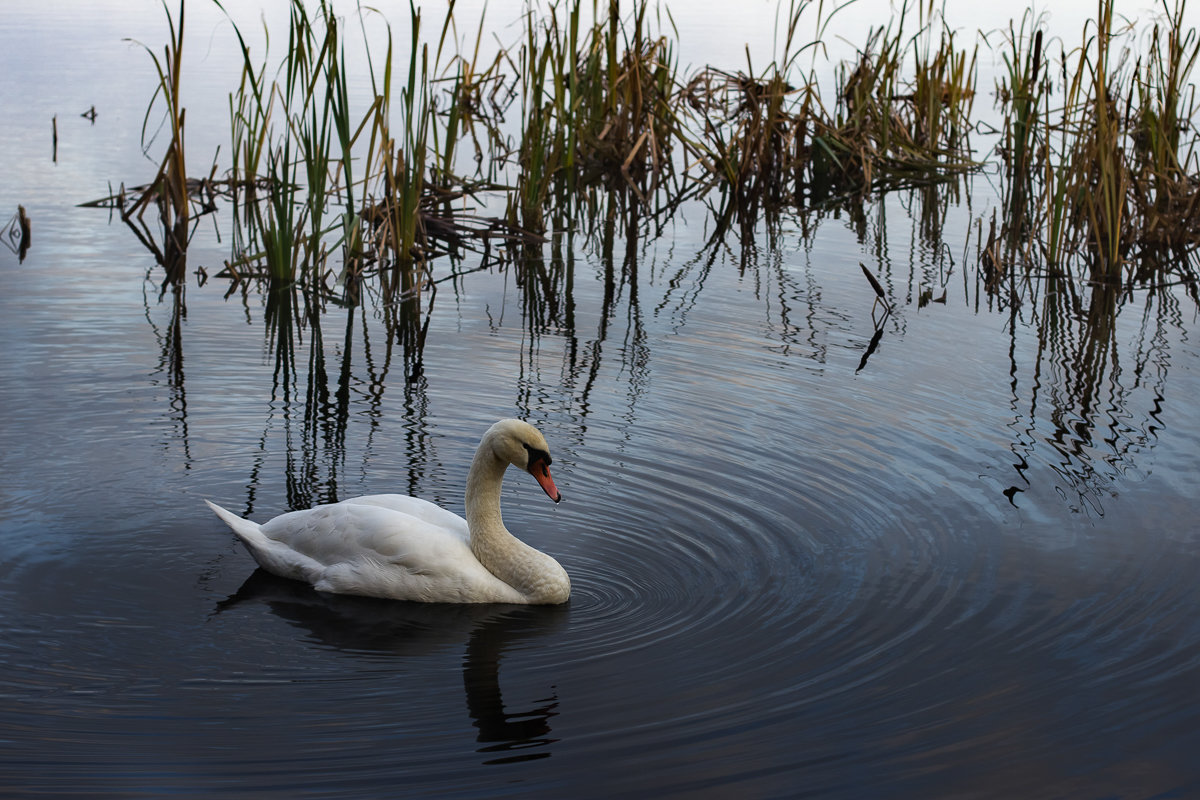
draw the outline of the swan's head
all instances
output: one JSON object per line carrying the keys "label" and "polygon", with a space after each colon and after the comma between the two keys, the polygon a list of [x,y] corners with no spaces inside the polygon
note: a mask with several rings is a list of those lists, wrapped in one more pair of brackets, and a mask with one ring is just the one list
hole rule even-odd
{"label": "swan's head", "polygon": [[484,436],[496,457],[530,473],[553,501],[557,503],[561,500],[561,494],[555,485],[548,468],[552,461],[546,440],[538,430],[528,423],[515,419],[505,419],[495,423]]}

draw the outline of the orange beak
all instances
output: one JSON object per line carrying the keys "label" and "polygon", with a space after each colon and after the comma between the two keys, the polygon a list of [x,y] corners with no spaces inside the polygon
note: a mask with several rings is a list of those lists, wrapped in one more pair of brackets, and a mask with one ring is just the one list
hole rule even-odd
{"label": "orange beak", "polygon": [[550,474],[548,467],[545,462],[539,459],[534,461],[529,464],[528,471],[534,477],[550,499],[557,503],[562,499],[561,494],[557,488]]}

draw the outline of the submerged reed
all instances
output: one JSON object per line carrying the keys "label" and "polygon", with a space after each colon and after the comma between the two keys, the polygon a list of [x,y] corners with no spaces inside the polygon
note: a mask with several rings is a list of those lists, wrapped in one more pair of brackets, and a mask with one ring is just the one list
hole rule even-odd
{"label": "submerged reed", "polygon": [[31,228],[31,222],[24,206],[19,204],[18,210],[0,232],[0,239],[13,253],[18,255],[19,262],[23,262],[32,243]]}

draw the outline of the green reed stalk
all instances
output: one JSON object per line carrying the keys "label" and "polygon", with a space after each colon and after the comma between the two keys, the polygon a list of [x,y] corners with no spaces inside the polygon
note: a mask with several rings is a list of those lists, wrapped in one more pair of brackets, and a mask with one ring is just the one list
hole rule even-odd
{"label": "green reed stalk", "polygon": [[1076,194],[1093,245],[1092,279],[1109,282],[1119,279],[1128,241],[1126,236],[1128,223],[1127,202],[1130,186],[1130,173],[1124,154],[1120,115],[1116,106],[1122,90],[1109,73],[1112,37],[1112,0],[1100,0],[1094,38],[1094,61],[1087,59],[1091,48],[1083,48],[1080,57],[1080,70],[1089,76],[1077,129],[1080,134],[1072,158],[1077,184]]}
{"label": "green reed stalk", "polygon": [[1076,64],[1070,64],[1066,51],[1061,51],[1060,64],[1063,83],[1063,100],[1057,123],[1052,121],[1052,113],[1047,106],[1045,113],[1045,127],[1049,132],[1042,187],[1043,247],[1047,264],[1058,269],[1069,268],[1069,261],[1081,245],[1079,238],[1080,223],[1083,218],[1080,208],[1081,196],[1086,190],[1080,180],[1079,157],[1085,151],[1079,143],[1089,122],[1084,115],[1088,93],[1086,40],[1085,45],[1079,49]]}
{"label": "green reed stalk", "polygon": [[[1067,122],[1070,99],[1075,93],[1070,90],[1067,95],[1068,101],[1064,106],[1062,123],[1057,128],[1059,147],[1052,148],[1045,161],[1045,175],[1043,181],[1044,231],[1043,236],[1045,259],[1050,266],[1063,266],[1072,248],[1068,236],[1070,232],[1071,200],[1075,195],[1071,174],[1064,155],[1069,151],[1071,136]],[[1050,129],[1049,113],[1047,109],[1047,128]]]}
{"label": "green reed stalk", "polygon": [[170,35],[161,60],[153,50],[142,45],[154,63],[159,82],[144,115],[141,136],[144,149],[148,144],[147,140],[150,117],[159,97],[163,99],[170,135],[167,151],[154,180],[132,207],[123,210],[122,215],[126,221],[139,214],[151,200],[157,200],[164,237],[162,258],[169,282],[177,282],[183,278],[183,265],[189,236],[188,231],[190,215],[184,141],[185,111],[181,104],[180,89],[185,16],[185,1],[180,0],[177,25],[164,0],[162,9],[166,12]]}
{"label": "green reed stalk", "polygon": [[[326,57],[322,63],[321,74],[324,80],[325,96],[324,108],[338,145],[338,165],[345,194],[344,211],[342,215],[342,242],[345,261],[348,265],[360,256],[362,249],[361,223],[355,196],[353,145],[355,141],[345,66],[345,44],[337,39],[338,23],[331,7],[322,2],[322,9],[327,35]],[[322,201],[326,194],[322,180],[322,186],[309,186],[309,196],[318,195]],[[330,143],[326,139],[321,144],[328,153]],[[314,231],[320,226],[314,225]]]}
{"label": "green reed stalk", "polygon": [[337,20],[324,2],[318,7],[322,16],[323,34],[314,27],[312,20],[297,0],[293,0],[291,35],[287,65],[286,106],[290,111],[286,138],[295,140],[299,158],[304,168],[304,208],[309,230],[301,260],[306,269],[318,262],[322,250],[323,224],[329,190],[333,130],[338,121],[334,87],[329,74],[337,72],[339,52]]}
{"label": "green reed stalk", "polygon": [[425,258],[425,233],[422,221],[422,205],[425,195],[425,181],[429,152],[428,142],[433,110],[429,94],[430,78],[427,47],[420,44],[421,12],[410,3],[410,13],[412,30],[408,78],[400,96],[403,128],[399,142],[391,133],[390,122],[392,59],[392,41],[389,27],[383,86],[375,85],[376,97],[368,115],[371,132],[369,154],[382,181],[382,197],[376,212],[381,232],[380,249],[390,249],[396,259],[406,291],[410,288],[411,268],[414,262]]}
{"label": "green reed stalk", "polygon": [[1144,245],[1151,248],[1165,247],[1177,249],[1195,242],[1192,232],[1200,218],[1200,203],[1193,183],[1188,176],[1197,170],[1194,135],[1183,152],[1182,132],[1195,113],[1195,92],[1190,77],[1200,52],[1196,29],[1183,30],[1184,0],[1178,0],[1173,10],[1163,0],[1163,23],[1154,26],[1144,69],[1136,73],[1137,107],[1131,116],[1133,151],[1138,175],[1136,195],[1139,215],[1143,216],[1141,237]]}
{"label": "green reed stalk", "polygon": [[302,237],[297,234],[304,223],[302,214],[297,218],[295,196],[298,190],[296,162],[293,157],[291,140],[285,138],[283,145],[267,154],[267,175],[272,188],[265,203],[253,204],[255,228],[262,242],[262,256],[273,285],[278,286],[298,280],[297,267],[301,262]]}
{"label": "green reed stalk", "polygon": [[180,102],[180,87],[185,15],[185,0],[180,0],[178,28],[171,24],[172,44],[164,50],[166,75],[159,69],[160,84],[167,107],[171,133],[171,140],[167,161],[165,193],[170,199],[177,231],[180,225],[186,227],[189,214],[186,182],[187,178],[184,139],[184,110]]}
{"label": "green reed stalk", "polygon": [[411,263],[421,231],[420,205],[423,194],[428,152],[427,145],[430,119],[428,47],[419,45],[420,12],[414,6],[411,10],[412,18],[412,34],[408,82],[401,99],[405,118],[404,147],[396,177],[399,185],[399,245],[398,254],[403,264]]}
{"label": "green reed stalk", "polygon": [[[279,140],[269,154],[267,167],[270,186],[265,215],[261,212],[256,217],[268,273],[274,281],[305,279],[320,241],[320,223],[323,216],[329,145],[328,108],[319,108],[315,98],[322,65],[336,41],[336,33],[326,27],[324,36],[318,32],[301,0],[293,0],[290,11],[287,56],[283,63],[284,83],[275,90],[281,98],[286,117]],[[305,166],[306,185],[302,212],[298,214],[300,189],[300,162]],[[308,237],[302,235],[301,230],[310,220],[313,226]]]}
{"label": "green reed stalk", "polygon": [[[591,118],[599,101],[594,92],[589,98],[581,90],[582,86],[595,86],[594,76],[599,64],[598,54],[592,49],[585,50],[584,40],[580,38],[581,3],[577,0],[572,5],[568,15],[565,50],[559,53],[556,86],[556,96],[558,112],[563,119]],[[565,131],[566,139],[563,157],[566,171],[566,191],[571,198],[576,196],[578,176],[577,158],[579,135],[579,125],[568,124]],[[593,16],[596,7],[593,1]],[[564,87],[562,83],[564,77],[566,82]]]}
{"label": "green reed stalk", "polygon": [[[1140,155],[1154,175],[1170,179],[1178,177],[1194,164],[1188,155],[1180,158],[1181,134],[1193,114],[1195,93],[1191,81],[1191,75],[1200,54],[1200,40],[1195,29],[1183,30],[1184,0],[1178,0],[1173,10],[1163,1],[1166,42],[1161,41],[1165,31],[1158,23],[1154,27],[1144,73],[1138,84],[1139,106],[1133,139]],[[1184,105],[1189,88],[1191,97]]]}
{"label": "green reed stalk", "polygon": [[1032,212],[1033,184],[1039,177],[1038,153],[1040,144],[1046,142],[1048,131],[1040,112],[1049,90],[1044,75],[1047,62],[1043,50],[1043,29],[1040,20],[1034,20],[1032,10],[1027,10],[1022,16],[1019,31],[1010,24],[1007,39],[1009,50],[1002,55],[1008,73],[997,92],[1004,108],[1002,154],[1007,166],[1007,185],[1005,189],[1005,228],[1009,242],[1020,240],[1027,232]]}
{"label": "green reed stalk", "polygon": [[[244,184],[252,187],[258,177],[268,137],[272,100],[270,96],[264,97],[264,78],[266,67],[265,62],[256,74],[249,57],[249,50],[242,40],[244,64],[238,89],[229,98],[232,151],[231,177],[235,188]],[[240,41],[241,34],[237,32]]]}
{"label": "green reed stalk", "polygon": [[[486,175],[484,182],[494,181],[508,146],[497,119],[513,94],[507,89],[510,78],[502,69],[508,54],[500,51],[486,68],[479,61],[484,38],[486,13],[482,14],[475,32],[474,44],[469,53],[454,53],[443,71],[440,66],[452,32],[456,33],[453,0],[445,17],[434,62],[440,76],[433,83],[451,83],[444,135],[439,125],[431,125],[432,148],[437,155],[434,171],[436,179],[443,189],[455,184],[465,186],[468,182],[454,179],[453,174],[457,166],[459,145],[468,134],[475,145],[476,176]],[[487,144],[487,153],[478,136],[481,131]]]}
{"label": "green reed stalk", "polygon": [[[229,95],[229,105],[231,136],[231,179],[233,203],[233,249],[236,260],[254,247],[252,243],[256,236],[254,205],[258,200],[257,189],[264,155],[268,149],[268,141],[274,94],[265,81],[266,62],[256,72],[250,54],[250,50],[240,30],[233,26],[244,59],[238,89]],[[264,28],[264,36],[269,42],[269,32]]]}
{"label": "green reed stalk", "polygon": [[[434,161],[430,173],[440,187],[450,187],[455,166],[457,145],[463,124],[462,105],[464,86],[470,83],[470,62],[460,58],[455,60],[457,68],[449,97],[444,134],[440,136],[441,126],[432,125],[430,131]],[[440,65],[443,53],[453,22],[455,0],[451,0],[444,18],[434,59],[435,70]],[[485,7],[477,31],[475,50],[477,57],[483,30],[483,17],[487,11]]]}
{"label": "green reed stalk", "polygon": [[[526,17],[526,40],[519,53],[519,72],[521,76],[522,126],[519,149],[519,172],[516,190],[517,203],[515,207],[510,203],[509,217],[511,224],[521,224],[530,231],[540,232],[544,230],[543,209],[549,193],[550,184],[557,162],[553,141],[556,132],[553,125],[553,106],[546,98],[546,81],[547,69],[553,49],[548,42],[544,44],[539,37],[538,27],[530,10]],[[557,40],[557,26],[552,8],[551,15],[552,24],[546,30],[546,38],[551,41]]]}

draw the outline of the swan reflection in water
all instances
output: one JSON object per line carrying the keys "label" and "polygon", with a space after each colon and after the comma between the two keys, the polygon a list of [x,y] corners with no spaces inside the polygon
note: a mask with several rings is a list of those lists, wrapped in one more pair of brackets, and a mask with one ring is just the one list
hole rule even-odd
{"label": "swan reflection in water", "polygon": [[558,699],[555,690],[526,710],[511,712],[505,710],[499,678],[500,657],[518,642],[543,636],[563,626],[567,618],[567,605],[546,606],[410,603],[318,592],[300,582],[279,578],[260,568],[255,570],[235,593],[217,604],[215,615],[247,602],[265,602],[276,615],[311,634],[312,641],[342,652],[378,653],[402,657],[425,657],[464,642],[463,679],[468,712],[477,731],[478,752],[487,756],[483,764],[504,764],[550,757],[552,743],[550,719],[557,714]]}

